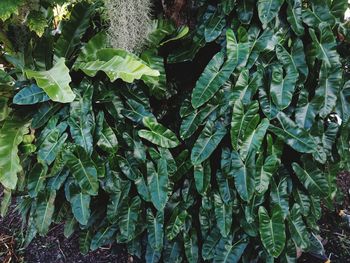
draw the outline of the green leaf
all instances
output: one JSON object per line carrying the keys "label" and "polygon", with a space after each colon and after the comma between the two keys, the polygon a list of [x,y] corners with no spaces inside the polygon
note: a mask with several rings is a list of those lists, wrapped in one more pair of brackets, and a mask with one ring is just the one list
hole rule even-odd
{"label": "green leaf", "polygon": [[196,230],[194,228],[190,228],[192,229],[187,233],[184,233],[184,240],[185,254],[188,262],[191,263],[197,263],[199,259],[199,254],[198,249],[199,251],[198,244],[198,239]]}
{"label": "green leaf", "polygon": [[144,76],[158,77],[160,75],[159,71],[151,69],[146,63],[134,55],[126,51],[108,48],[104,48],[97,51],[95,56],[86,58],[86,60],[75,64],[75,68],[83,71],[87,76],[94,77],[98,71],[104,71],[109,78],[112,83],[119,78],[128,83],[132,83],[135,80],[142,79],[143,75]]}
{"label": "green leaf", "polygon": [[222,200],[219,194],[214,194],[215,217],[218,229],[219,227],[220,233],[223,237],[227,237],[229,234],[231,230],[233,216],[232,218],[233,209],[232,211],[232,205],[230,204],[225,204]]}
{"label": "green leaf", "polygon": [[[216,179],[218,186],[221,198],[225,204],[229,204],[229,203],[234,201],[235,199],[235,193],[233,190],[233,182],[232,178],[228,178],[220,171],[222,170],[218,170],[216,173]],[[222,160],[223,162],[223,158],[222,156]]]}
{"label": "green leaf", "polygon": [[146,263],[158,263],[160,259],[161,255],[160,252],[152,248],[149,243],[147,243],[145,259],[146,259]]}
{"label": "green leaf", "polygon": [[27,18],[27,23],[30,30],[33,31],[41,38],[45,31],[45,29],[48,25],[45,15],[41,11],[31,10]]}
{"label": "green leaf", "polygon": [[95,166],[93,162],[86,152],[82,147],[77,145],[74,151],[66,151],[64,155],[68,167],[81,188],[83,192],[93,196],[97,195],[98,193],[99,184],[97,176],[97,171]]}
{"label": "green leaf", "polygon": [[72,211],[73,214],[75,219],[82,225],[87,225],[88,221],[90,217],[90,206],[91,196],[82,192],[77,185],[73,184],[69,185],[69,190],[70,200]]}
{"label": "green leaf", "polygon": [[211,170],[210,163],[209,161],[205,161],[202,163],[194,166],[194,173],[195,185],[197,190],[199,194],[204,195],[205,195],[209,187],[210,182],[211,178]]}
{"label": "green leaf", "polygon": [[19,105],[30,105],[38,103],[47,101],[50,99],[47,95],[44,90],[33,84],[31,86],[25,87],[18,92],[14,97],[13,99],[13,103]]}
{"label": "green leaf", "polygon": [[344,85],[342,89],[340,90],[339,95],[337,101],[336,110],[339,115],[340,113],[340,116],[343,122],[346,123],[347,123],[350,117],[350,81],[347,81]]}
{"label": "green leaf", "polygon": [[159,251],[161,251],[163,247],[164,232],[163,228],[164,220],[164,214],[162,211],[158,211],[155,217],[150,209],[148,209],[147,212],[147,224],[148,242],[154,250]]}
{"label": "green leaf", "polygon": [[133,180],[133,181],[138,179],[138,178],[142,177],[142,174],[138,168],[138,164],[139,164],[135,158],[130,154],[128,154],[124,157],[118,155],[117,158],[119,166],[121,170],[125,175],[128,179]]}
{"label": "green leaf", "polygon": [[294,199],[299,206],[300,211],[303,216],[307,216],[309,214],[310,210],[310,201],[308,195],[299,189],[295,189],[295,191],[293,191],[293,195]]}
{"label": "green leaf", "polygon": [[17,180],[17,175],[22,169],[19,158],[18,153],[18,146],[23,140],[23,136],[28,133],[29,122],[22,117],[12,114],[5,121],[0,129],[0,182],[4,187],[12,190],[16,188]]}
{"label": "green leaf", "polygon": [[104,225],[98,230],[94,236],[91,241],[90,248],[93,251],[104,245],[112,243],[114,235],[117,230],[117,225],[111,225],[105,224],[107,225]]}
{"label": "green leaf", "polygon": [[114,132],[110,126],[109,126],[104,118],[103,113],[102,115],[102,128],[97,135],[98,137],[97,146],[101,148],[101,149],[110,154],[114,154],[117,152],[118,148],[118,141],[116,136]]}
{"label": "green leaf", "polygon": [[219,37],[226,24],[226,21],[223,15],[217,10],[215,13],[213,13],[206,23],[204,33],[206,43],[214,41],[217,37]]}
{"label": "green leaf", "polygon": [[21,4],[22,4],[23,0],[2,0],[0,4],[0,20],[4,21],[11,17],[12,14],[17,14],[18,16],[18,9]]}
{"label": "green leaf", "polygon": [[178,28],[175,33],[176,35],[160,43],[160,46],[162,46],[166,44],[180,39],[186,36],[189,32],[189,27],[184,25],[179,27]]}
{"label": "green leaf", "polygon": [[237,100],[234,105],[233,109],[231,125],[231,142],[233,149],[238,150],[239,148],[242,144],[242,139],[244,134],[247,127],[251,122],[257,114],[259,109],[259,104],[255,101],[253,101],[245,111],[244,106],[240,100]]}
{"label": "green leaf", "polygon": [[295,173],[301,182],[310,193],[317,196],[326,196],[329,188],[328,183],[324,174],[318,169],[306,170],[305,170],[298,164],[293,162],[292,167]]}
{"label": "green leaf", "polygon": [[89,230],[83,230],[80,232],[79,239],[79,249],[82,254],[85,255],[90,251],[90,246],[92,238],[92,231],[91,229]]}
{"label": "green leaf", "polygon": [[338,67],[332,68],[328,68],[323,64],[320,71],[319,80],[319,86],[316,90],[315,95],[313,101],[317,101],[319,112],[320,117],[324,119],[332,112],[336,105],[337,101],[337,97],[339,93],[341,86],[342,73]]}
{"label": "green leaf", "polygon": [[241,23],[246,24],[250,24],[251,20],[252,19],[255,5],[255,1],[253,0],[239,0],[237,6],[237,14],[239,19]]}
{"label": "green leaf", "polygon": [[0,215],[1,217],[5,217],[7,213],[9,207],[10,207],[12,200],[12,191],[5,188],[3,191],[2,199],[0,205]]}
{"label": "green leaf", "polygon": [[207,102],[211,98],[212,98],[222,85],[228,80],[229,76],[223,75],[221,69],[224,62],[224,52],[219,52],[212,58],[206,67],[198,80],[192,93],[191,102],[194,108],[196,109]]}
{"label": "green leaf", "polygon": [[272,180],[271,185],[271,190],[270,194],[271,202],[272,205],[278,205],[282,210],[284,219],[286,218],[289,213],[289,194],[287,188],[288,187],[286,178],[282,178],[276,186],[276,184],[274,180]]}
{"label": "green leaf", "polygon": [[136,226],[139,218],[141,206],[141,199],[137,196],[136,196],[129,202],[123,202],[123,203],[120,209],[120,215],[118,223],[121,234],[128,240],[132,240],[135,236]]}
{"label": "green leaf", "polygon": [[204,240],[205,240],[202,247],[202,256],[204,260],[209,260],[214,258],[215,249],[221,238],[221,236],[220,232],[218,228],[214,228],[210,233]]}
{"label": "green leaf", "polygon": [[181,256],[182,250],[182,244],[178,241],[180,240],[175,240],[172,242],[170,242],[167,240],[166,239],[165,246],[163,253],[163,259],[165,263],[181,263],[182,261],[182,254]]}
{"label": "green leaf", "polygon": [[264,194],[268,189],[270,182],[271,179],[273,175],[277,170],[280,164],[280,159],[275,155],[271,155],[266,158],[264,163],[258,171],[257,171],[255,179],[255,189],[258,194]]}
{"label": "green leaf", "polygon": [[266,23],[267,24],[278,15],[278,13],[284,1],[285,0],[258,0],[257,6],[258,8],[258,12],[259,18],[262,24],[266,27]]}
{"label": "green leaf", "polygon": [[194,145],[192,149],[191,156],[192,165],[196,165],[201,163],[210,157],[210,156],[216,148],[226,134],[226,128],[222,123],[218,122],[215,123],[211,121],[208,121]]}
{"label": "green leaf", "polygon": [[309,26],[310,27],[316,27],[322,23],[328,24],[332,26],[334,25],[335,19],[331,12],[330,11],[329,6],[327,1],[323,0],[315,0],[310,3],[309,7],[312,9],[306,8],[302,10],[302,14],[303,22]]}
{"label": "green leaf", "polygon": [[260,237],[263,244],[265,248],[272,256],[276,258],[280,255],[284,248],[286,239],[284,219],[282,209],[278,206],[273,206],[271,217],[269,215],[266,209],[260,205],[258,215],[259,213],[259,227]]}
{"label": "green leaf", "polygon": [[253,97],[257,91],[259,87],[263,85],[263,75],[261,70],[256,71],[251,77],[248,69],[243,69],[241,72],[235,85],[235,87],[232,91],[232,97],[235,102],[240,101],[244,104],[242,105],[247,105],[251,103]]}
{"label": "green leaf", "polygon": [[80,45],[81,39],[89,27],[90,25],[90,20],[94,12],[93,5],[89,5],[86,1],[82,3],[77,3],[73,8],[68,19],[61,22],[61,34],[55,45],[55,54],[59,57],[63,57],[67,59],[70,59],[74,53],[76,48]]}
{"label": "green leaf", "polygon": [[215,254],[213,262],[216,263],[238,263],[242,255],[248,244],[248,240],[245,238],[241,238],[240,240],[236,241],[232,244],[228,241],[222,238],[216,248]]}
{"label": "green leaf", "polygon": [[304,251],[306,251],[310,245],[309,234],[303,221],[301,214],[300,206],[298,204],[294,204],[289,216],[288,219],[289,230],[291,234],[291,236],[296,246],[300,248]]}
{"label": "green leaf", "polygon": [[277,107],[281,110],[282,110],[288,107],[292,100],[293,96],[298,75],[294,75],[288,74],[284,77],[283,76],[283,70],[281,66],[277,64],[272,67],[272,76],[270,88],[271,96],[272,100]]}
{"label": "green leaf", "polygon": [[312,28],[309,28],[309,32],[316,50],[316,57],[319,59],[323,60],[324,63],[327,68],[331,68],[333,66],[338,66],[340,65],[339,54],[337,53],[336,46],[336,42],[330,26],[326,23],[323,22],[318,25],[318,28],[320,32],[320,38],[318,39],[315,32]]}
{"label": "green leaf", "polygon": [[64,133],[60,138],[60,130],[56,129],[48,135],[43,142],[40,147],[38,151],[38,160],[39,160],[48,165],[50,165],[56,158],[58,154],[62,149],[67,138],[68,138],[68,133]]}
{"label": "green leaf", "polygon": [[164,208],[168,198],[168,187],[169,181],[167,167],[167,163],[165,159],[162,158],[158,161],[157,166],[157,172],[152,162],[148,162],[147,165],[147,174],[148,178],[147,179],[149,187],[149,191],[151,195],[151,199],[153,204],[156,208],[158,211],[162,211]]}
{"label": "green leaf", "polygon": [[28,192],[30,197],[35,198],[38,194],[43,188],[46,177],[47,171],[48,170],[47,166],[40,163],[36,163],[30,171],[28,175],[28,186],[27,184]]}
{"label": "green leaf", "polygon": [[73,233],[74,233],[77,228],[77,224],[78,226],[76,219],[72,216],[74,215],[70,215],[68,219],[66,221],[64,227],[64,234],[65,238],[67,238],[71,237]]}
{"label": "green leaf", "polygon": [[93,148],[93,131],[95,124],[94,116],[92,112],[92,106],[93,86],[87,83],[87,86],[85,83],[80,85],[85,89],[83,96],[79,96],[75,101],[70,104],[70,116],[68,119],[68,123],[70,130],[71,135],[74,140],[75,144],[82,146],[86,150],[89,155],[91,155]]}
{"label": "green leaf", "polygon": [[184,210],[180,212],[176,208],[172,214],[172,215],[166,228],[166,235],[167,239],[171,241],[172,240],[178,235],[183,228],[184,226],[185,221],[188,215],[187,211],[185,210]]}
{"label": "green leaf", "polygon": [[247,160],[245,164],[241,159],[241,158],[237,152],[232,152],[232,164],[233,174],[235,181],[235,186],[240,197],[245,201],[249,201],[251,198],[253,194],[255,185],[254,184],[255,172],[255,168],[253,164],[252,166],[252,160]]}
{"label": "green leaf", "polygon": [[34,78],[36,81],[38,86],[43,89],[52,101],[63,103],[69,103],[74,100],[76,95],[74,94],[69,85],[71,78],[69,74],[69,70],[65,64],[65,58],[60,58],[56,63],[50,70],[46,71],[41,71],[25,70],[25,73],[28,78]]}
{"label": "green leaf", "polygon": [[287,0],[288,5],[287,12],[287,19],[296,35],[298,36],[302,36],[304,33],[304,27],[302,23],[302,1],[300,0]]}
{"label": "green leaf", "polygon": [[37,129],[41,127],[47,123],[50,119],[61,107],[61,105],[57,103],[55,104],[49,102],[42,104],[42,105],[38,110],[37,112],[33,117],[32,121],[31,126],[33,129]]}
{"label": "green leaf", "polygon": [[40,235],[46,235],[48,231],[51,224],[55,206],[54,207],[54,202],[56,197],[56,193],[55,191],[52,191],[48,192],[40,192],[38,196],[37,203],[37,205],[35,215],[35,225],[37,230]]}
{"label": "green leaf", "polygon": [[150,130],[139,130],[138,135],[142,138],[147,140],[155,144],[165,148],[173,148],[178,146],[180,142],[179,141],[176,136],[173,132],[162,125],[158,123],[156,119],[151,117],[144,117],[143,120],[143,124]]}
{"label": "green leaf", "polygon": [[284,113],[280,112],[277,117],[281,125],[281,128],[272,125],[268,128],[276,135],[282,139],[284,139],[286,143],[290,146],[295,150],[299,152],[312,153],[316,151],[317,147],[316,143],[309,133],[303,129],[299,127]]}
{"label": "green leaf", "polygon": [[256,129],[251,132],[250,134],[246,134],[243,140],[243,142],[240,150],[240,154],[242,158],[242,160],[244,160],[252,154],[256,154],[256,152],[260,147],[265,136],[267,130],[269,126],[269,120],[266,118],[261,121],[261,122]]}

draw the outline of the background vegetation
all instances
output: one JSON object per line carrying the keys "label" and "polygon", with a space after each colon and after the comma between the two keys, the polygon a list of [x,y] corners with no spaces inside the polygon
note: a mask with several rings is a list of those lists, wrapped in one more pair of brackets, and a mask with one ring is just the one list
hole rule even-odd
{"label": "background vegetation", "polygon": [[181,25],[181,20],[165,20],[157,3],[134,1],[47,1],[6,0],[0,2],[0,21],[1,63],[3,68],[0,72],[0,182],[5,189],[1,204],[1,214],[5,215],[13,195],[18,196],[18,206],[25,231],[23,242],[26,247],[36,235],[46,235],[52,223],[65,222],[64,236],[68,237],[78,230],[81,253],[115,242],[126,245],[129,253],[147,262],[197,262],[203,260],[217,262],[253,262],[258,259],[267,262],[295,262],[299,251],[309,252],[327,259],[318,236],[322,204],[332,209],[337,192],[335,179],[340,171],[349,170],[349,146],[350,86],[348,70],[348,24],[343,18],[347,5],[345,0],[248,0],[197,1],[190,3],[189,25]]}

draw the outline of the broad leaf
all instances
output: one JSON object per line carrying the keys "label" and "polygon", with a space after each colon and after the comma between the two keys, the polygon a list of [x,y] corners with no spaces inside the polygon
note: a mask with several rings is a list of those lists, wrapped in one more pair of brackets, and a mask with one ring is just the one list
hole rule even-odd
{"label": "broad leaf", "polygon": [[257,6],[258,8],[258,12],[259,18],[263,25],[266,26],[270,21],[276,17],[284,1],[285,0],[258,0]]}
{"label": "broad leaf", "polygon": [[309,246],[310,241],[309,238],[309,234],[303,221],[301,214],[300,206],[298,204],[294,204],[289,217],[288,218],[289,231],[290,231],[293,240],[296,246],[300,248],[305,251]]}
{"label": "broad leaf", "polygon": [[52,101],[63,103],[68,103],[74,100],[76,95],[74,94],[69,85],[71,78],[69,74],[69,70],[65,64],[65,58],[60,58],[54,66],[53,68],[47,71],[40,71],[26,70],[25,73],[28,78],[34,78],[36,81],[38,86],[43,89]]}
{"label": "broad leaf", "polygon": [[35,225],[37,230],[40,235],[44,235],[48,232],[50,224],[51,224],[55,206],[54,207],[54,203],[56,196],[56,192],[54,191],[50,191],[52,192],[41,192],[38,197],[37,205],[35,215]]}
{"label": "broad leaf", "polygon": [[50,99],[47,95],[44,90],[33,84],[28,87],[25,87],[22,89],[14,96],[13,101],[14,104],[23,105],[29,105],[47,101]]}

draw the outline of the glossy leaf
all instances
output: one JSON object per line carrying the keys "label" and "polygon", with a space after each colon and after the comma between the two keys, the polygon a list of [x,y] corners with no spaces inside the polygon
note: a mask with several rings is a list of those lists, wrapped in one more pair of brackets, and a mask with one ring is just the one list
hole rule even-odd
{"label": "glossy leaf", "polygon": [[158,211],[155,217],[152,212],[149,208],[147,211],[147,222],[148,228],[147,226],[148,237],[148,241],[151,246],[154,250],[160,251],[163,247],[164,231],[163,233],[164,218],[164,214],[162,211]]}
{"label": "glossy leaf", "polygon": [[136,196],[128,203],[129,202],[124,202],[120,209],[120,216],[118,224],[120,229],[121,234],[128,240],[132,240],[135,236],[136,225],[139,217],[139,213],[141,204],[141,200],[140,198]]}
{"label": "glossy leaf", "polygon": [[13,101],[14,104],[23,105],[29,105],[47,101],[50,99],[47,95],[44,90],[35,85],[30,85],[29,87],[25,87],[22,89],[14,96]]}
{"label": "glossy leaf", "polygon": [[46,180],[47,166],[44,165],[40,163],[38,163],[34,165],[34,166],[31,170],[28,176],[28,192],[30,196],[30,197],[34,198],[37,197],[38,193],[43,189],[45,178]]}
{"label": "glossy leaf", "polygon": [[226,134],[226,129],[222,123],[215,123],[209,120],[194,145],[192,149],[191,156],[191,160],[193,165],[199,164],[209,158],[212,153],[216,148]]}
{"label": "glossy leaf", "polygon": [[302,1],[300,0],[287,0],[288,5],[287,12],[287,19],[296,35],[300,36],[304,34],[304,27],[302,23]]}
{"label": "glossy leaf", "polygon": [[210,183],[211,175],[211,170],[210,163],[209,161],[205,161],[201,164],[195,165],[194,168],[194,176],[196,188],[199,194],[204,195],[208,189]]}
{"label": "glossy leaf", "polygon": [[12,113],[5,121],[0,129],[0,183],[6,188],[11,189],[15,189],[17,182],[17,175],[22,169],[22,168],[18,154],[18,146],[23,140],[23,136],[28,133],[29,122],[22,118]]}
{"label": "glossy leaf", "polygon": [[237,241],[234,241],[232,245],[230,242],[229,242],[222,238],[216,248],[215,254],[213,262],[217,263],[222,262],[226,263],[231,262],[235,263],[239,262],[240,259],[242,255],[248,244],[248,240],[245,238],[243,238]]}
{"label": "glossy leaf", "polygon": [[274,206],[272,210],[271,217],[263,206],[259,206],[259,231],[261,240],[265,248],[272,256],[277,258],[282,252],[284,248],[286,239],[284,220],[282,210],[279,206]]}
{"label": "glossy leaf", "polygon": [[54,203],[56,196],[56,192],[54,191],[50,191],[52,192],[41,192],[38,197],[38,203],[36,208],[35,217],[35,225],[40,235],[44,235],[48,232],[50,224],[51,224],[55,206],[54,207]]}
{"label": "glossy leaf", "polygon": [[229,234],[231,230],[232,222],[232,205],[230,204],[225,204],[222,200],[220,196],[221,195],[215,194],[214,195],[215,216],[215,217],[217,225],[220,231],[220,233],[223,237],[227,237]]}
{"label": "glossy leaf", "polygon": [[65,63],[65,59],[60,58],[54,66],[53,68],[47,71],[40,71],[26,70],[25,73],[28,78],[34,78],[36,81],[38,86],[45,91],[52,101],[63,103],[68,103],[74,100],[76,95],[74,94],[69,85],[71,78],[69,74],[69,70]]}
{"label": "glossy leaf", "polygon": [[143,124],[150,130],[139,130],[138,135],[142,138],[147,140],[155,144],[165,148],[173,148],[179,145],[179,142],[176,136],[173,132],[157,122],[156,119],[149,117],[144,117],[143,120]]}
{"label": "glossy leaf", "polygon": [[265,25],[270,22],[270,21],[276,17],[284,1],[282,0],[259,0],[257,4],[259,18],[263,25]]}
{"label": "glossy leaf", "polygon": [[289,228],[292,238],[295,243],[295,245],[303,250],[306,250],[309,246],[310,241],[309,240],[309,234],[304,223],[301,215],[300,206],[296,203],[291,210],[290,217],[289,215],[288,222]]}

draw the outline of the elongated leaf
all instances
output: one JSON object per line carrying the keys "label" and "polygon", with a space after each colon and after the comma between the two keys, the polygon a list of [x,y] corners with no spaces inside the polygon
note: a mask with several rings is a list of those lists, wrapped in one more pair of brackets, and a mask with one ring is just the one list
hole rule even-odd
{"label": "elongated leaf", "polygon": [[286,239],[285,228],[282,210],[279,206],[274,206],[272,210],[271,217],[269,215],[266,209],[262,206],[259,206],[259,227],[260,237],[263,244],[266,249],[272,256],[277,258],[280,255],[284,248]]}
{"label": "elongated leaf", "polygon": [[114,132],[111,127],[107,124],[105,120],[104,119],[102,128],[98,135],[99,139],[98,138],[97,144],[100,148],[106,152],[113,154],[117,152],[118,148],[118,141],[116,136]]}
{"label": "elongated leaf", "polygon": [[270,21],[276,17],[284,1],[285,0],[258,0],[257,6],[258,8],[258,12],[259,18],[263,25],[265,25],[270,22]]}
{"label": "elongated leaf", "polygon": [[155,118],[148,117],[144,117],[143,120],[143,124],[150,130],[139,130],[138,135],[142,138],[147,140],[155,144],[165,148],[173,148],[179,145],[179,141],[176,136],[173,132],[157,122]]}
{"label": "elongated leaf", "polygon": [[218,9],[216,12],[212,14],[210,18],[208,20],[205,26],[204,37],[205,35],[205,41],[208,42],[214,41],[221,33],[225,26],[226,22],[224,16],[218,12]]}
{"label": "elongated leaf", "polygon": [[204,70],[202,74],[196,83],[196,85],[192,93],[191,102],[194,108],[198,108],[209,100],[219,89],[227,80],[229,76],[223,76],[220,70],[224,62],[224,52],[219,52],[213,57]]}
{"label": "elongated leaf", "polygon": [[211,170],[210,163],[209,161],[205,161],[201,164],[197,165],[194,166],[194,176],[196,188],[199,193],[204,196],[209,186],[210,181],[211,177]]}
{"label": "elongated leaf", "polygon": [[220,233],[223,237],[227,237],[230,232],[232,224],[232,205],[230,204],[225,204],[222,200],[219,194],[214,194],[215,217],[218,229],[219,227]]}
{"label": "elongated leaf", "polygon": [[319,86],[316,90],[315,96],[313,100],[316,104],[316,100],[319,107],[319,114],[321,118],[325,118],[332,112],[336,105],[338,92],[339,93],[342,75],[339,68],[328,68],[323,64],[320,71]]}
{"label": "elongated leaf", "polygon": [[175,209],[172,215],[166,228],[166,236],[168,240],[173,240],[180,232],[183,228],[184,227],[184,223],[188,215],[187,211],[185,210],[184,210],[180,212],[176,209]]}
{"label": "elongated leaf", "polygon": [[288,220],[289,229],[293,240],[296,246],[302,249],[302,250],[306,250],[309,246],[310,241],[309,238],[309,234],[303,221],[301,214],[300,206],[298,204],[294,204],[289,217]]}
{"label": "elongated leaf", "polygon": [[339,55],[336,50],[336,43],[330,27],[328,24],[323,22],[318,25],[318,28],[320,32],[320,38],[318,39],[314,30],[310,28],[309,31],[311,37],[315,46],[315,48],[317,52],[317,58],[322,59],[325,64],[326,68],[331,68],[333,66],[340,66]]}
{"label": "elongated leaf", "polygon": [[39,109],[38,111],[33,117],[32,121],[31,126],[33,129],[37,129],[41,127],[46,124],[47,121],[61,108],[60,104],[46,103],[44,103]]}
{"label": "elongated leaf", "polygon": [[90,249],[93,251],[102,246],[113,242],[113,238],[114,234],[117,230],[117,225],[104,225],[103,227],[99,229],[92,239],[91,242]]}
{"label": "elongated leaf", "polygon": [[75,152],[68,151],[63,155],[71,172],[81,188],[84,192],[90,195],[97,195],[99,186],[96,167],[84,149],[80,146],[76,146]]}
{"label": "elongated leaf", "polygon": [[168,176],[167,163],[165,159],[162,158],[158,161],[157,166],[157,171],[156,171],[152,162],[148,162],[147,165],[147,170],[149,190],[151,197],[152,202],[158,211],[162,211],[164,208],[167,201],[168,195],[168,188],[169,180]]}
{"label": "elongated leaf", "polygon": [[170,242],[167,240],[166,239],[163,255],[163,259],[165,263],[180,263],[182,262],[182,258],[181,254],[182,250],[182,244],[178,241],[180,240],[175,240],[171,242]]}
{"label": "elongated leaf", "polygon": [[26,87],[22,89],[14,96],[13,101],[14,104],[23,105],[29,105],[47,101],[50,99],[47,95],[44,90],[33,84],[28,87]]}
{"label": "elongated leaf", "polygon": [[65,58],[60,58],[54,66],[53,68],[47,71],[38,71],[26,70],[25,73],[28,78],[34,78],[36,81],[38,86],[43,89],[52,101],[63,103],[68,103],[74,100],[76,95],[74,94],[69,85],[71,78],[69,74],[69,70],[65,64]]}
{"label": "elongated leaf", "polygon": [[312,8],[311,9],[307,8],[302,10],[302,14],[303,22],[309,26],[310,27],[316,28],[323,22],[332,26],[334,25],[335,19],[331,12],[330,11],[328,3],[324,0],[315,0],[308,6]]}
{"label": "elongated leaf", "polygon": [[79,239],[79,249],[81,253],[85,255],[89,252],[90,248],[91,241],[92,237],[92,230],[84,230],[80,232]]}
{"label": "elongated leaf", "polygon": [[236,241],[232,244],[224,239],[222,238],[216,248],[215,254],[213,262],[218,263],[235,263],[239,262],[240,259],[244,251],[248,244],[248,240],[245,238],[239,239],[241,240]]}
{"label": "elongated leaf", "polygon": [[287,189],[287,182],[286,178],[282,178],[278,184],[276,184],[273,180],[271,183],[271,193],[270,191],[271,204],[276,205],[278,205],[282,210],[284,219],[286,218],[289,212],[289,195]]}
{"label": "elongated leaf", "polygon": [[65,142],[68,137],[68,133],[64,133],[60,138],[60,132],[57,128],[54,131],[47,136],[40,147],[38,151],[38,159],[39,159],[48,165],[49,165],[55,160],[57,155],[62,149]]}
{"label": "elongated leaf", "polygon": [[311,153],[316,150],[317,146],[314,140],[309,133],[304,130],[300,128],[288,117],[284,113],[280,112],[277,117],[281,125],[281,129],[275,126],[270,125],[269,129],[279,137],[285,140],[286,143],[294,149],[299,152]]}
{"label": "elongated leaf", "polygon": [[4,218],[7,213],[9,207],[10,207],[12,199],[12,194],[11,190],[5,189],[3,191],[2,199],[0,205],[0,216]]}
{"label": "elongated leaf", "polygon": [[258,127],[249,134],[245,135],[240,151],[241,156],[244,161],[248,156],[255,153],[260,147],[265,136],[267,129],[269,126],[269,122],[267,118],[266,118],[261,121],[261,122]]}
{"label": "elongated leaf", "polygon": [[220,232],[218,228],[214,228],[206,238],[203,244],[202,249],[202,256],[204,260],[208,260],[213,258],[214,257],[215,249],[221,238],[221,236]]}
{"label": "elongated leaf", "polygon": [[199,164],[209,158],[212,153],[216,148],[223,138],[227,132],[225,126],[219,122],[215,123],[209,120],[195,143],[194,147],[192,148],[191,157],[192,164],[195,165]]}
{"label": "elongated leaf", "polygon": [[85,194],[81,191],[77,185],[73,184],[69,185],[69,190],[70,200],[72,211],[73,214],[75,219],[82,225],[87,225],[91,213],[90,208],[90,203],[91,199],[90,195],[86,194]]}
{"label": "elongated leaf", "polygon": [[148,241],[151,246],[154,250],[161,251],[161,250],[163,246],[164,232],[163,228],[164,222],[164,214],[162,211],[158,211],[155,217],[152,212],[149,208],[147,211],[147,222],[148,228],[147,226],[148,237]]}
{"label": "elongated leaf", "polygon": [[323,196],[327,195],[329,186],[325,176],[319,169],[314,169],[310,171],[309,170],[305,170],[298,164],[293,162],[292,167],[294,171],[307,190],[311,193],[317,196]]}
{"label": "elongated leaf", "polygon": [[188,262],[190,263],[194,263],[198,262],[199,258],[198,238],[197,235],[196,231],[193,227],[189,232],[184,234],[184,240],[185,254]]}
{"label": "elongated leaf", "polygon": [[90,20],[93,14],[93,6],[89,5],[85,2],[81,3],[74,5],[72,12],[70,14],[69,19],[62,22],[62,31],[61,35],[56,43],[55,48],[55,54],[59,57],[64,57],[68,59],[72,56],[76,48],[80,43],[82,37],[90,25]]}
{"label": "elongated leaf", "polygon": [[245,133],[245,131],[250,122],[251,122],[256,115],[259,109],[259,107],[258,103],[254,101],[245,111],[244,106],[240,100],[237,100],[234,105],[231,124],[231,142],[232,146],[236,151],[242,143],[242,138]]}
{"label": "elongated leaf", "polygon": [[249,70],[247,69],[243,69],[240,74],[233,90],[233,96],[232,94],[233,100],[237,101],[241,101],[244,105],[247,105],[251,103],[251,100],[257,91],[259,87],[263,85],[262,82],[262,71],[260,70],[256,71],[251,77],[249,74]]}
{"label": "elongated leaf", "polygon": [[139,216],[139,214],[141,203],[141,199],[137,196],[130,201],[130,203],[126,202],[123,203],[120,210],[120,215],[119,222],[118,222],[121,234],[128,240],[132,240],[135,236],[136,227]]}
{"label": "elongated leaf", "polygon": [[271,155],[266,158],[264,163],[259,171],[257,171],[255,181],[255,189],[258,194],[264,194],[268,189],[270,182],[271,179],[273,175],[277,170],[279,166],[280,162],[276,155]]}
{"label": "elongated leaf", "polygon": [[302,24],[302,1],[300,0],[287,0],[288,5],[287,12],[287,19],[296,35],[300,36],[304,34],[304,27]]}
{"label": "elongated leaf", "polygon": [[29,122],[19,116],[13,114],[6,119],[2,126],[0,130],[0,183],[6,188],[11,189],[15,189],[17,182],[17,175],[22,169],[18,155],[18,146],[23,140],[23,136],[28,132]]}
{"label": "elongated leaf", "polygon": [[41,191],[42,190],[46,176],[47,170],[47,166],[44,165],[40,163],[36,163],[32,169],[31,170],[28,176],[28,187],[27,185],[29,195],[33,198],[37,196],[40,190]]}
{"label": "elongated leaf", "polygon": [[239,20],[244,24],[249,24],[253,16],[254,9],[255,5],[255,1],[253,0],[239,0],[238,3],[237,8],[237,12]]}
{"label": "elongated leaf", "polygon": [[237,152],[232,152],[232,164],[233,174],[235,181],[235,185],[238,193],[243,200],[248,201],[250,200],[253,194],[254,190],[255,185],[254,187],[255,168],[251,163],[252,160],[248,160],[246,164],[241,160],[241,158]]}
{"label": "elongated leaf", "polygon": [[39,234],[44,235],[48,232],[50,224],[51,224],[54,211],[54,203],[56,196],[56,192],[54,191],[50,191],[52,192],[41,192],[38,197],[37,205],[35,215],[35,225]]}

